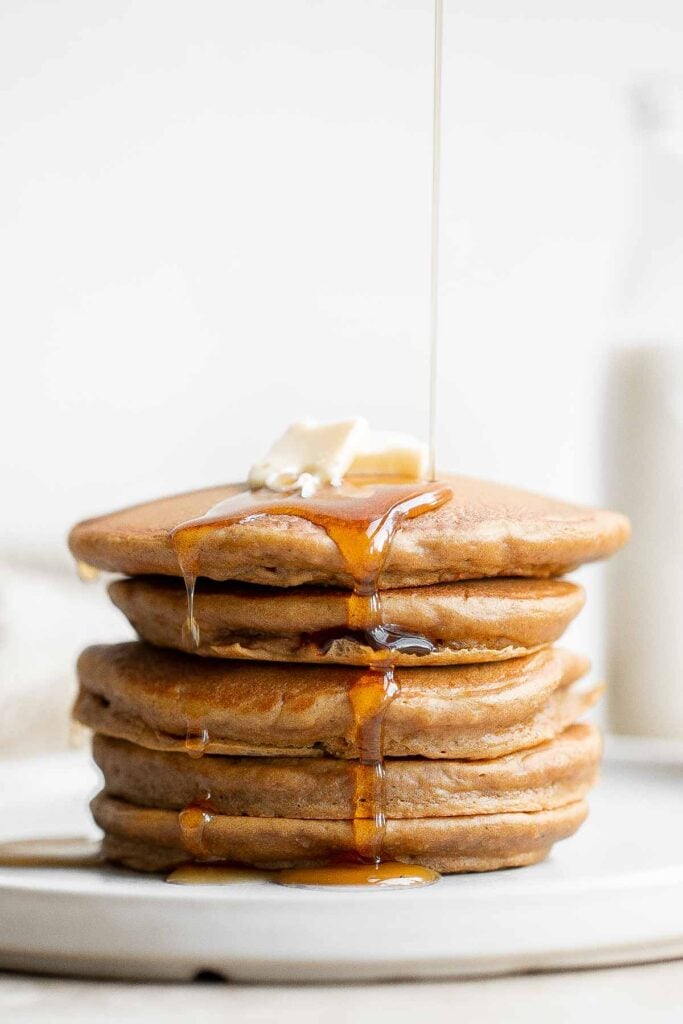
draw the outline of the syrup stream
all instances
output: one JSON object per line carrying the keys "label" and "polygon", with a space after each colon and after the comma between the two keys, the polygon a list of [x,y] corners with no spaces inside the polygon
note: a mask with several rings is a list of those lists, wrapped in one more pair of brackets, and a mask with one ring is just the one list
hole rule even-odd
{"label": "syrup stream", "polygon": [[194,611],[196,580],[196,575],[191,574],[189,575],[184,575],[184,580],[187,597],[187,616],[182,629],[182,641],[190,646],[190,641],[198,648],[201,640],[199,628],[195,618]]}
{"label": "syrup stream", "polygon": [[433,481],[436,477],[436,431],[438,310],[439,256],[440,174],[441,156],[441,112],[442,78],[443,22],[443,0],[435,0],[434,35],[433,131],[432,136],[432,184],[431,209],[430,311],[429,346],[429,479]]}

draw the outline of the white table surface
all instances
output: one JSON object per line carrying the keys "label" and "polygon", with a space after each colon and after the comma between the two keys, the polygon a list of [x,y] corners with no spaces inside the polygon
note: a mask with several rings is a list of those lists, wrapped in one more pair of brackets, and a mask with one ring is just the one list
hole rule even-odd
{"label": "white table surface", "polygon": [[458,1021],[491,1024],[514,1022],[556,1024],[603,1022],[625,1024],[669,1022],[679,1024],[683,1013],[683,961],[618,968],[503,977],[468,981],[339,985],[276,986],[196,983],[190,985],[85,981],[0,973],[0,1020],[13,1024],[110,1024],[198,1022],[216,1024],[239,1020],[239,1024],[324,1022],[328,1024],[363,1024],[365,1020],[378,1024],[418,1024],[422,1021]]}

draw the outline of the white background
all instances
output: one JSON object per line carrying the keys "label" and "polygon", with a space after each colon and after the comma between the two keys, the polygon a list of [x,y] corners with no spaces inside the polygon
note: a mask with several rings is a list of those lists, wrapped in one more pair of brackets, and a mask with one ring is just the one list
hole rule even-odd
{"label": "white background", "polygon": [[[0,9],[0,300],[2,454],[0,656],[5,688],[55,676],[55,693],[64,691],[75,647],[87,640],[127,633],[99,593],[71,595],[59,581],[68,564],[63,537],[75,519],[163,493],[241,476],[287,422],[306,413],[325,418],[363,413],[377,426],[426,434],[432,0],[50,0],[1,0]],[[682,68],[683,5],[671,0],[445,0],[442,301],[439,389],[439,462],[442,467],[509,481],[588,503],[606,501],[602,431],[608,353],[622,335],[625,273],[638,232],[638,150],[629,107],[632,85],[649,72]],[[571,636],[604,666],[601,572],[585,573],[592,601]]]}

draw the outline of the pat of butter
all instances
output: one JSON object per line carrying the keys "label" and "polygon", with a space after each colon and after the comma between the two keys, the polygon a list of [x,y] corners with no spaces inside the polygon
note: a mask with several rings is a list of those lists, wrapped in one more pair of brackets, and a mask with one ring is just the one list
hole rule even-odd
{"label": "pat of butter", "polygon": [[363,418],[324,424],[309,420],[298,421],[290,426],[262,460],[254,465],[249,474],[249,482],[252,487],[265,487],[277,491],[300,491],[303,497],[311,496],[322,484],[340,485],[347,474],[398,475],[414,479],[423,479],[427,461],[426,446],[408,435],[390,432],[372,432]]}
{"label": "pat of butter", "polygon": [[428,457],[427,446],[410,435],[397,432],[381,432],[368,430],[351,464],[349,472],[354,474],[393,475],[419,480],[425,477]]}

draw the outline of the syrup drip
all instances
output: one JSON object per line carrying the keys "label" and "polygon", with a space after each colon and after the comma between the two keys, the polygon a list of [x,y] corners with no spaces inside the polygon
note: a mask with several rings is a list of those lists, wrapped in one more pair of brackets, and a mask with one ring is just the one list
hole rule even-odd
{"label": "syrup drip", "polygon": [[192,758],[201,758],[205,753],[210,742],[210,734],[206,722],[206,711],[204,703],[193,698],[192,688],[186,687],[183,690],[182,707],[185,717],[185,733],[184,748],[186,753]]}
{"label": "syrup drip", "polygon": [[[280,494],[264,489],[242,492],[219,503],[202,516],[180,525],[170,535],[187,588],[189,630],[196,635],[193,600],[203,541],[211,533],[268,516],[290,516],[303,519],[323,529],[336,546],[355,585],[347,604],[348,629],[369,637],[375,649],[386,652],[386,658],[367,669],[362,669],[348,691],[354,719],[354,740],[360,757],[354,768],[354,842],[356,855],[370,865],[379,865],[385,828],[382,728],[387,709],[399,691],[390,656],[397,638],[383,621],[379,582],[396,530],[405,521],[441,507],[451,496],[450,489],[437,483],[429,485],[385,479],[375,480],[358,477],[337,488],[327,486],[306,499],[297,494]],[[211,813],[194,805],[181,812],[180,828],[187,851],[198,860],[207,857],[201,838]],[[423,639],[405,634],[400,637],[401,643],[419,646]]]}
{"label": "syrup drip", "polygon": [[356,852],[363,860],[376,864],[380,862],[381,852],[386,826],[384,802],[385,770],[383,760],[382,730],[386,711],[399,690],[391,665],[381,668],[371,668],[361,674],[349,689],[349,698],[353,712],[355,732],[354,740],[359,752],[359,760],[354,766],[354,840]]}
{"label": "syrup drip", "polygon": [[394,535],[402,522],[438,508],[452,495],[449,489],[437,483],[429,487],[417,484],[366,480],[358,476],[338,488],[324,487],[314,497],[304,498],[296,494],[278,494],[265,489],[241,492],[213,506],[205,515],[181,524],[171,531],[171,539],[186,586],[188,607],[184,636],[191,636],[198,646],[199,629],[194,616],[194,598],[196,582],[199,572],[202,541],[208,533],[247,523],[268,516],[278,515],[301,518],[323,529],[336,545],[354,582],[354,590],[348,599],[348,628],[375,634],[383,627],[378,581]]}
{"label": "syrup drip", "polygon": [[0,867],[41,867],[45,868],[62,867],[76,868],[93,866],[101,863],[100,841],[84,837],[57,837],[53,838],[36,838],[0,843]]}
{"label": "syrup drip", "polygon": [[210,737],[208,729],[204,726],[198,734],[193,733],[188,730],[184,744],[185,752],[192,758],[198,759],[203,756],[210,741]]}
{"label": "syrup drip", "polygon": [[194,615],[195,590],[196,586],[196,574],[184,575],[187,598],[187,616],[183,624],[182,631],[182,640],[185,645],[199,647],[201,639],[201,635],[200,630]]}
{"label": "syrup drip", "polygon": [[[352,640],[370,648],[375,652],[405,653],[419,656],[434,653],[438,645],[426,636],[414,633],[394,624],[388,623],[380,625],[369,631],[354,630],[333,627],[304,635],[303,643],[311,644],[324,654],[328,653],[337,640]],[[385,661],[387,653],[382,653]]]}
{"label": "syrup drip", "polygon": [[100,570],[86,562],[79,560],[76,563],[76,571],[79,578],[82,582],[89,583],[95,582],[100,576]]}
{"label": "syrup drip", "polygon": [[213,818],[212,811],[198,803],[190,805],[179,812],[178,819],[182,844],[184,848],[196,861],[207,860],[210,856],[204,841],[205,830]]}

